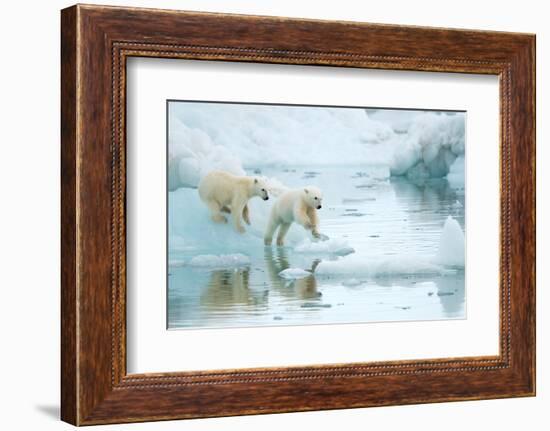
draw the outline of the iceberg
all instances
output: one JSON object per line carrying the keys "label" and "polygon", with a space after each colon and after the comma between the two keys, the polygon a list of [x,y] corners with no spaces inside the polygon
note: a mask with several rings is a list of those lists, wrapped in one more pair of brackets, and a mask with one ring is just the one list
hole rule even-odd
{"label": "iceberg", "polygon": [[442,233],[440,237],[439,249],[435,261],[444,265],[461,267],[465,267],[465,239],[464,234],[458,222],[452,217],[449,215],[445,222]]}

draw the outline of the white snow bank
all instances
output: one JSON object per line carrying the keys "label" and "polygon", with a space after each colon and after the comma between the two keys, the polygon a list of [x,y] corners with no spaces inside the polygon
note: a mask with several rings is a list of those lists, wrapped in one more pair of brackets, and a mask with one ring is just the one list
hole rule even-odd
{"label": "white snow bank", "polygon": [[371,119],[382,122],[389,125],[395,133],[406,133],[417,116],[423,115],[424,111],[381,109],[367,109],[368,114]]}
{"label": "white snow bank", "polygon": [[323,241],[313,241],[308,238],[295,245],[294,251],[298,253],[311,254],[331,254],[343,256],[356,252],[355,251],[346,240],[336,238]]}
{"label": "white snow bank", "polygon": [[248,256],[238,253],[234,254],[220,255],[214,255],[210,254],[206,255],[199,255],[194,257],[189,261],[188,265],[195,267],[217,268],[238,267],[246,266],[250,265],[250,259]]}
{"label": "white snow bank", "polygon": [[[216,145],[208,135],[199,129],[191,129],[177,119],[170,120],[176,124],[171,124],[169,140],[168,171],[168,191],[174,191],[180,188],[197,188],[202,177],[212,170],[220,170],[238,175],[246,174],[239,159],[232,152],[222,145]],[[265,183],[270,194],[275,197],[288,189],[283,183],[276,179],[259,176]]]}
{"label": "white snow bank", "polygon": [[319,275],[328,275],[345,276],[362,275],[372,277],[395,275],[439,274],[447,272],[444,268],[428,259],[419,257],[400,255],[382,258],[367,258],[364,256],[353,255],[333,261],[322,261],[316,268],[315,273]]}
{"label": "white snow bank", "polygon": [[282,278],[290,280],[299,279],[305,278],[310,276],[313,274],[311,272],[304,270],[300,268],[287,268],[279,273],[278,275]]}
{"label": "white snow bank", "polygon": [[190,128],[176,118],[171,117],[170,121],[168,165],[168,186],[170,191],[183,187],[197,187],[201,177],[213,169],[220,169],[238,175],[244,175],[244,171],[238,158],[233,155],[228,149],[220,145],[216,145],[206,133],[198,129]]}
{"label": "white snow bank", "polygon": [[[302,165],[306,166],[367,164],[389,166],[392,175],[405,175],[412,179],[432,177],[443,177],[448,174],[456,159],[464,155],[465,137],[465,115],[461,113],[440,113],[424,111],[405,111],[385,110],[383,114],[379,111],[371,116],[363,108],[341,108],[178,102],[169,104],[169,148],[168,163],[169,191],[183,187],[196,187],[201,177],[215,168],[240,175],[244,174],[243,167],[274,165]],[[456,164],[453,175],[464,177],[463,166]],[[399,127],[395,125],[394,119],[398,119]]]}
{"label": "white snow bank", "polygon": [[465,265],[465,241],[464,234],[458,222],[450,216],[446,219],[440,239],[439,249],[435,260],[439,263],[445,265],[464,267]]}
{"label": "white snow bank", "polygon": [[381,122],[370,120],[364,109],[262,105],[213,103],[174,102],[169,105],[170,125],[170,138],[174,132],[174,139],[170,142],[178,142],[181,138],[176,136],[175,132],[183,125],[186,129],[198,130],[205,134],[215,146],[220,146],[226,149],[246,166],[275,165],[319,165],[334,164],[337,155],[336,163],[355,163],[362,161],[378,162],[389,160],[384,152],[377,154],[376,149],[370,148],[368,144],[376,145],[391,138],[394,134],[390,126]]}

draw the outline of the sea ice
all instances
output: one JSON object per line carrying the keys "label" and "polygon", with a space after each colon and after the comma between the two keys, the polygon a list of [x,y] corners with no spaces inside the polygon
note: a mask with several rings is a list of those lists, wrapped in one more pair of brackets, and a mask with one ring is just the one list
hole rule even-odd
{"label": "sea ice", "polygon": [[335,238],[322,241],[312,241],[311,239],[307,238],[295,246],[294,251],[298,253],[311,254],[331,254],[343,256],[356,252],[355,251],[346,240]]}
{"label": "sea ice", "polygon": [[376,257],[367,257],[358,255],[354,255],[333,261],[322,261],[316,268],[315,273],[319,275],[334,275],[341,276],[364,275],[374,277],[393,275],[439,274],[445,272],[444,268],[426,258],[402,255],[382,258]]}
{"label": "sea ice", "polygon": [[[252,198],[249,203],[251,226],[244,224],[246,231],[243,235],[233,229],[230,222],[226,223],[216,223],[212,221],[207,208],[201,200],[196,189],[182,188],[169,193],[168,218],[170,239],[177,237],[177,241],[169,241],[170,250],[179,251],[184,247],[186,251],[195,251],[195,254],[224,254],[241,253],[246,255],[263,252],[263,237],[274,199],[264,201],[258,198]],[[289,246],[306,239],[309,233],[300,226],[292,226],[287,236]]]}
{"label": "sea ice", "polygon": [[300,279],[308,277],[312,275],[312,273],[308,271],[304,270],[300,268],[287,268],[279,273],[278,275],[282,278],[289,280]]}
{"label": "sea ice", "polygon": [[[453,270],[445,267],[451,266],[456,267],[464,267],[465,248],[464,235],[458,222],[449,215],[446,221],[440,237],[440,243],[437,255],[432,258],[420,256],[398,255],[386,257],[355,255],[334,260],[321,261],[314,272],[319,275],[330,275],[343,276],[364,275],[372,277],[388,276],[390,275],[447,274]],[[355,278],[351,278],[341,284],[348,285],[354,282]]]}

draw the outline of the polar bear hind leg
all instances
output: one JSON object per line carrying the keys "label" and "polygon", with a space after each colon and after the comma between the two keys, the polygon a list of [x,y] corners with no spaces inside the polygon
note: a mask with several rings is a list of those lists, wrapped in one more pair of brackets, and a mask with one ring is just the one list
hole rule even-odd
{"label": "polar bear hind leg", "polygon": [[[249,212],[248,207],[246,204],[243,209],[242,216],[243,220],[249,225],[251,224],[249,216]],[[223,213],[231,214],[231,209],[227,206],[223,206],[220,211]]]}
{"label": "polar bear hind leg", "polygon": [[218,203],[213,201],[211,201],[207,203],[207,205],[211,214],[211,218],[214,222],[219,223],[226,223],[227,221],[226,217],[222,214],[221,213],[222,209]]}
{"label": "polar bear hind leg", "polygon": [[248,205],[245,205],[243,209],[242,216],[242,217],[246,224],[250,225],[251,224],[250,220],[249,215]]}
{"label": "polar bear hind leg", "polygon": [[283,246],[284,244],[284,239],[288,231],[291,226],[291,223],[284,223],[280,225],[280,226],[277,238],[277,246]]}
{"label": "polar bear hind leg", "polygon": [[236,196],[233,200],[231,204],[231,212],[233,224],[235,230],[240,233],[244,233],[245,231],[244,227],[242,226],[242,222],[244,207],[246,204],[246,199]]}
{"label": "polar bear hind leg", "polygon": [[273,216],[271,216],[268,223],[264,237],[264,244],[269,247],[272,243],[273,236],[280,223],[278,219],[274,219]]}

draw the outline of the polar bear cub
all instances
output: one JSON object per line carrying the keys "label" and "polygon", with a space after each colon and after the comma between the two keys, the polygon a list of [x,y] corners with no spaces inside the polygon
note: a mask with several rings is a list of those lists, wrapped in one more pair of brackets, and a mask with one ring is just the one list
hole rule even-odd
{"label": "polar bear cub", "polygon": [[222,171],[211,171],[200,180],[198,187],[199,196],[209,209],[213,222],[224,223],[228,221],[222,213],[231,213],[233,225],[236,231],[243,234],[245,230],[242,224],[242,220],[250,225],[249,211],[247,204],[252,197],[257,196],[265,200],[269,199],[265,184],[262,180],[256,177],[240,176],[235,175]]}
{"label": "polar bear cub", "polygon": [[322,193],[317,187],[311,186],[307,186],[303,188],[291,190],[282,194],[273,205],[264,238],[265,245],[271,245],[273,236],[278,227],[277,245],[280,246],[284,245],[284,238],[293,222],[300,224],[307,230],[311,230],[312,234],[315,238],[320,238],[317,210],[322,209]]}

